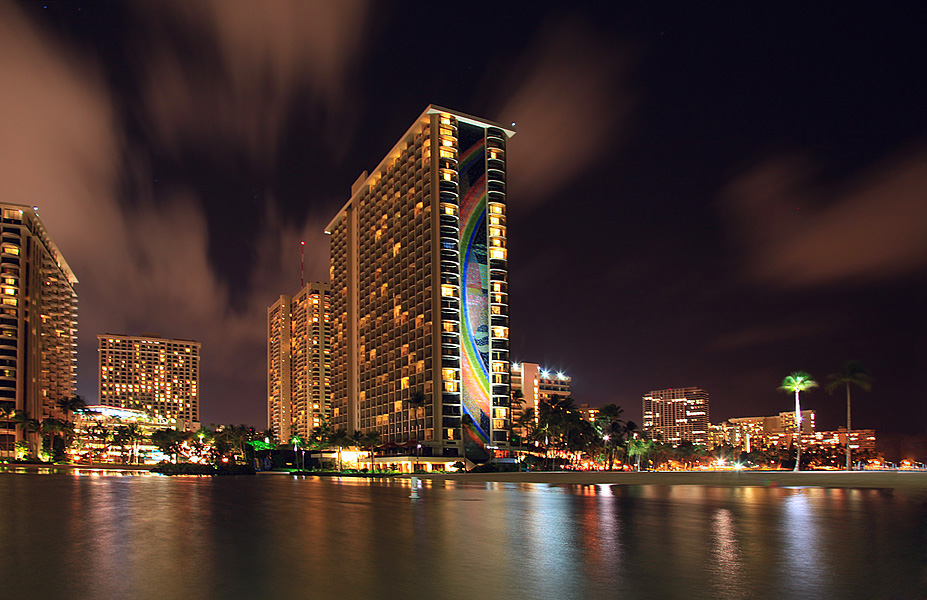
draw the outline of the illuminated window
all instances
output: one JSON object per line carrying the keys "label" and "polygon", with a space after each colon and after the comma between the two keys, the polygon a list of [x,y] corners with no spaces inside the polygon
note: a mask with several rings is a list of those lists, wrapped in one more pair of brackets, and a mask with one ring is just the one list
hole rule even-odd
{"label": "illuminated window", "polygon": [[393,255],[394,257],[398,255],[400,251],[401,247],[401,243],[398,242],[394,244],[393,249]]}
{"label": "illuminated window", "polygon": [[504,260],[506,257],[506,250],[503,248],[491,248],[490,253],[490,257],[493,259],[500,259]]}
{"label": "illuminated window", "polygon": [[444,172],[443,175],[443,179],[446,181],[451,181],[452,177],[450,172]]}
{"label": "illuminated window", "polygon": [[453,205],[444,205],[444,210],[445,214],[452,215],[456,215],[457,213],[457,207]]}
{"label": "illuminated window", "polygon": [[443,388],[445,392],[458,392],[458,385],[456,381],[443,381]]}
{"label": "illuminated window", "polygon": [[402,377],[401,380],[401,389],[408,389],[409,387],[409,377]]}
{"label": "illuminated window", "polygon": [[442,380],[457,380],[457,370],[450,368],[442,369]]}
{"label": "illuminated window", "polygon": [[452,286],[448,285],[441,285],[441,291],[442,297],[454,297],[454,290]]}

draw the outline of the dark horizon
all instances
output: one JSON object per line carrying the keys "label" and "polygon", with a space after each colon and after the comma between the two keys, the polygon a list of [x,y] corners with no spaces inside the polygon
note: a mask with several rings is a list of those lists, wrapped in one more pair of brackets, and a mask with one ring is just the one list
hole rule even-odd
{"label": "dark horizon", "polygon": [[37,206],[46,228],[79,278],[79,392],[91,403],[97,398],[96,335],[107,332],[135,335],[148,331],[202,342],[200,420],[266,426],[266,309],[282,294],[294,294],[300,282],[300,240],[306,241],[305,280],[328,280],[328,249],[324,227],[348,198],[352,182],[378,162],[429,103],[515,126],[509,145],[508,234],[512,357],[570,374],[575,403],[622,405],[626,417],[640,423],[641,397],[650,390],[695,386],[709,391],[712,423],[732,417],[771,415],[791,409],[792,395],[776,391],[784,376],[799,369],[811,373],[822,387],[802,394],[802,406],[818,411],[818,429],[834,430],[845,421],[845,397],[824,392],[825,378],[851,359],[863,362],[875,378],[872,392],[853,389],[853,426],[883,433],[927,434],[927,404],[919,378],[927,369],[927,201],[927,122],[922,60],[927,51],[915,5],[837,10],[829,6],[784,7],[591,7],[538,2],[531,10],[471,2],[467,11],[415,2],[253,3],[216,0],[202,3],[18,2],[0,6],[0,131],[7,142],[0,166],[0,193],[5,201]]}

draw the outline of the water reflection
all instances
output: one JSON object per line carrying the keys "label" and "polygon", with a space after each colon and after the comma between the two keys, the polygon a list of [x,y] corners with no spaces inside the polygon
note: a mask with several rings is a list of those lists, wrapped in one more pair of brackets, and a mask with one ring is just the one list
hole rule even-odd
{"label": "water reflection", "polygon": [[411,479],[372,480],[270,476],[246,478],[77,477],[0,474],[0,539],[6,546],[0,570],[4,598],[179,598],[334,597],[472,598],[476,596],[524,598],[601,597],[641,598],[920,597],[927,591],[927,510],[924,503],[862,490],[775,489],[672,486],[631,487],[422,481],[417,501],[409,498]]}

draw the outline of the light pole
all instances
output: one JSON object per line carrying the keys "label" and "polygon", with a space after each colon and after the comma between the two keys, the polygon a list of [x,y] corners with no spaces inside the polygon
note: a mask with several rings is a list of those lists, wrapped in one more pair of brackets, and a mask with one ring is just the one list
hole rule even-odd
{"label": "light pole", "polygon": [[609,449],[609,445],[610,435],[608,434],[603,435],[603,439],[605,443],[606,456],[607,466],[607,470],[611,470],[611,454]]}

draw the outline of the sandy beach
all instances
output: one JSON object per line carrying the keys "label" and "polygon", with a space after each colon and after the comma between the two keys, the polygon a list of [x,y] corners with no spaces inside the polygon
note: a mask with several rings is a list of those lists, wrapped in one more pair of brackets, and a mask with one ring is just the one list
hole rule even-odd
{"label": "sandy beach", "polygon": [[787,487],[802,486],[829,488],[893,489],[927,492],[927,471],[872,471],[852,472],[830,471],[720,471],[692,472],[622,472],[597,471],[593,472],[545,472],[426,474],[417,475],[420,479],[471,482],[537,483],[559,485],[592,485],[601,484],[624,485],[687,485]]}

